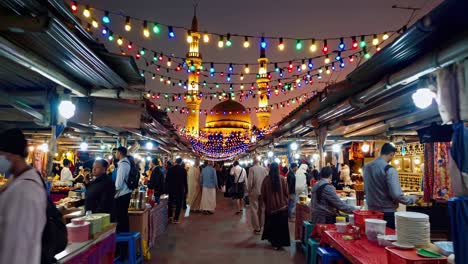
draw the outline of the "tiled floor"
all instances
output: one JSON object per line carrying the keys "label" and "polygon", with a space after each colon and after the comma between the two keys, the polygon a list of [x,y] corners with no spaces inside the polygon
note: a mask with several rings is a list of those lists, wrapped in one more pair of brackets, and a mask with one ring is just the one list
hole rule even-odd
{"label": "tiled floor", "polygon": [[[303,253],[298,250],[292,241],[292,246],[280,251],[273,250],[267,241],[262,241],[260,235],[254,235],[248,219],[250,218],[249,210],[245,209],[243,215],[235,215],[234,204],[231,200],[224,198],[222,194],[218,194],[216,211],[214,215],[190,214],[188,218],[183,218],[180,224],[170,226],[167,234],[157,239],[156,245],[152,250],[152,260],[148,263],[154,263],[161,264],[166,263],[175,264],[184,263],[205,264],[209,263],[228,264],[243,263],[241,264],[258,263],[266,263],[270,264],[281,263],[305,263]],[[290,227],[291,239],[293,239],[294,224],[290,223]]]}

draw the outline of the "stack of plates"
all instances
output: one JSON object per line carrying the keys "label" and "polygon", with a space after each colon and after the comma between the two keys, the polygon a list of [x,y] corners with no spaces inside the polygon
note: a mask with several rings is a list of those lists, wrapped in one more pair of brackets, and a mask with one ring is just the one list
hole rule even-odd
{"label": "stack of plates", "polygon": [[426,245],[430,243],[430,227],[429,216],[425,214],[413,212],[396,212],[395,217],[397,240],[398,244],[404,244],[418,246],[422,246]]}

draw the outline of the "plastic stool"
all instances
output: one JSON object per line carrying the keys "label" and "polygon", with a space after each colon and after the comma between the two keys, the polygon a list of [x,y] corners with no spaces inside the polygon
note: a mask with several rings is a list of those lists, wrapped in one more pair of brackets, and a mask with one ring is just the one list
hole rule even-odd
{"label": "plastic stool", "polygon": [[345,261],[346,259],[336,250],[332,248],[328,247],[318,247],[317,252],[321,259],[321,263],[324,264],[331,264],[336,261],[340,263],[345,263]]}
{"label": "plastic stool", "polygon": [[303,221],[302,231],[302,235],[301,242],[303,251],[307,254],[307,242],[310,236],[313,229],[314,225],[312,224],[308,221]]}
{"label": "plastic stool", "polygon": [[128,261],[121,261],[118,257],[115,261],[114,259],[114,264],[134,264],[143,263],[142,243],[141,234],[138,232],[123,232],[117,234],[116,243],[127,243],[128,247]]}
{"label": "plastic stool", "polygon": [[306,263],[307,264],[317,264],[317,250],[319,246],[319,241],[310,238],[306,241],[308,241],[307,246]]}

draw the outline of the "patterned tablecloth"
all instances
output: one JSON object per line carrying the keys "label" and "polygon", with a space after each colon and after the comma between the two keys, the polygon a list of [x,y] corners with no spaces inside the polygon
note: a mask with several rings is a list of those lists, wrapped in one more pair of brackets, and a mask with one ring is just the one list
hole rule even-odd
{"label": "patterned tablecloth", "polygon": [[161,198],[160,203],[155,205],[151,210],[149,216],[149,248],[152,248],[156,242],[156,238],[166,233],[168,225],[168,211],[167,213],[168,205],[168,198]]}
{"label": "patterned tablecloth", "polygon": [[310,208],[308,204],[296,203],[296,207],[295,224],[295,240],[302,240],[302,231],[303,221],[306,220],[310,220]]}

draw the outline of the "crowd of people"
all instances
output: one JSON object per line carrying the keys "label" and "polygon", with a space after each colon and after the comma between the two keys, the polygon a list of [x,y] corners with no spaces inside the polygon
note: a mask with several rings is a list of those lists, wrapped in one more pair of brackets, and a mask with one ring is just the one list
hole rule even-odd
{"label": "crowd of people", "polygon": [[[117,232],[129,232],[128,210],[132,191],[145,183],[152,192],[156,203],[160,202],[161,195],[168,194],[168,215],[170,223],[179,224],[182,209],[188,206],[193,213],[200,212],[208,215],[215,214],[217,191],[222,190],[227,198],[234,199],[236,215],[242,214],[246,203],[249,207],[252,231],[271,243],[274,248],[279,249],[290,245],[288,218],[294,218],[294,207],[300,195],[308,195],[308,188],[311,187],[311,223],[334,223],[336,218],[341,212],[350,213],[359,208],[345,204],[336,193],[337,182],[341,184],[349,183],[349,167],[343,164],[341,174],[337,176],[336,169],[330,166],[323,167],[320,171],[304,162],[300,164],[292,163],[287,167],[282,168],[274,161],[266,168],[256,160],[251,167],[243,168],[237,161],[229,168],[207,160],[201,167],[198,161],[188,169],[181,158],[177,158],[174,165],[168,160],[164,166],[159,158],[152,158],[147,171],[141,172],[137,163],[124,146],[116,149],[112,166],[105,160],[99,159],[95,160],[90,171],[82,168],[75,177],[70,169],[71,162],[67,160],[62,161],[64,166],[60,173],[62,181],[67,181],[84,184],[86,188],[85,210],[95,213],[110,213],[113,221],[117,223]],[[0,190],[0,210],[3,215],[0,219],[0,252],[8,252],[8,254],[0,253],[0,263],[38,263],[45,253],[40,251],[43,232],[49,215],[47,192],[44,180],[37,171],[25,162],[27,142],[22,132],[16,128],[0,132],[0,173],[12,178]],[[415,202],[416,197],[402,195],[397,172],[389,163],[395,154],[395,147],[386,142],[381,149],[381,156],[366,165],[363,169],[367,201],[369,209],[384,212],[389,227],[394,227],[394,213],[399,203],[409,204]],[[29,219],[35,219],[32,225]]]}

